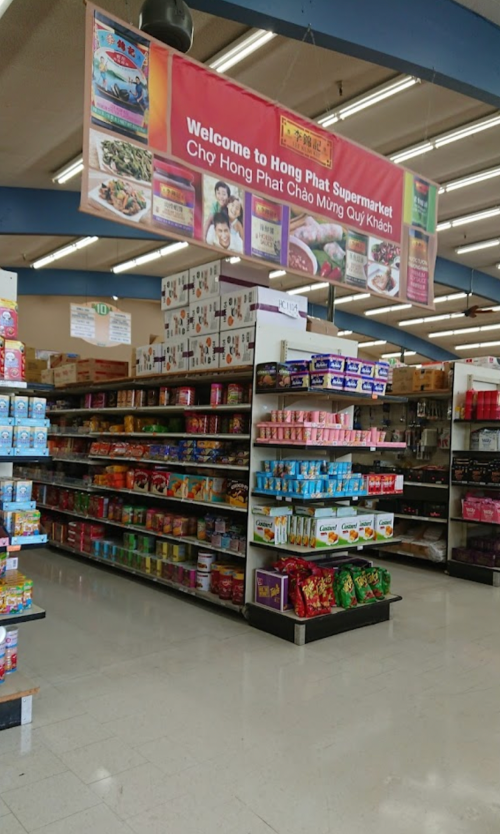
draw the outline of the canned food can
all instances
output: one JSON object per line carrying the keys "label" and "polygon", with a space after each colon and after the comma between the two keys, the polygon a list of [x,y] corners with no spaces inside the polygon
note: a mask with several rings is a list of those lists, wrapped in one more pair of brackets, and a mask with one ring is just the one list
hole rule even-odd
{"label": "canned food can", "polygon": [[209,573],[212,565],[215,559],[215,554],[208,552],[202,552],[200,551],[198,555],[198,561],[197,566],[198,572]]}
{"label": "canned food can", "polygon": [[198,591],[199,590],[206,592],[210,591],[210,573],[204,573],[197,571],[196,587]]}

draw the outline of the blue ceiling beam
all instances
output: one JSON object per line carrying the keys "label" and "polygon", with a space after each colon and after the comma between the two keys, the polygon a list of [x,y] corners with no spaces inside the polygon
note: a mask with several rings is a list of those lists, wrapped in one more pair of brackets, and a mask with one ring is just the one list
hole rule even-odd
{"label": "blue ceiling beam", "polygon": [[74,296],[109,297],[115,295],[120,298],[150,300],[160,301],[161,297],[161,278],[155,276],[115,274],[111,272],[95,272],[59,269],[51,269],[35,270],[28,268],[7,267],[18,274],[18,295]]}
{"label": "blue ceiling beam", "polygon": [[439,257],[436,264],[435,282],[450,288],[477,295],[490,300],[500,303],[500,271],[499,278],[471,268]]}
{"label": "blue ceiling beam", "polygon": [[97,217],[79,211],[80,193],[58,190],[28,189],[9,187],[0,187],[0,235],[62,236],[75,237],[95,236],[109,238],[167,242],[165,238],[141,228],[139,224],[135,227]]}
{"label": "blue ceiling beam", "polygon": [[255,0],[190,0],[189,5],[195,9],[238,21],[248,25],[268,29],[296,40],[307,40],[306,31],[310,27],[316,45],[416,76],[481,100],[495,107],[500,107],[500,28],[451,0],[418,0],[414,2],[399,0],[346,0],[340,3],[329,0]]}

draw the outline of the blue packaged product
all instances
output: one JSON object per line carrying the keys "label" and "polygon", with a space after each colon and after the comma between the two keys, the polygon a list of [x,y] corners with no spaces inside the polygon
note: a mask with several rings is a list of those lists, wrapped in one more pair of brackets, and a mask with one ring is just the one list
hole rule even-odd
{"label": "blue packaged product", "polygon": [[30,447],[37,449],[44,449],[47,447],[48,435],[48,428],[39,426],[32,426],[30,431],[31,439]]}
{"label": "blue packaged product", "polygon": [[10,404],[11,416],[16,418],[23,417],[28,417],[29,400],[29,396],[14,395],[10,395]]}
{"label": "blue packaged product", "polygon": [[13,502],[13,493],[14,483],[12,479],[0,479],[0,501],[4,503]]}
{"label": "blue packaged product", "polygon": [[372,379],[375,374],[375,361],[363,360],[360,369],[359,374],[363,377]]}
{"label": "blue packaged product", "polygon": [[373,388],[372,389],[374,394],[381,396],[383,396],[386,392],[387,381],[378,380],[373,380],[372,384]]}
{"label": "blue packaged product", "polygon": [[10,394],[0,394],[0,422],[1,418],[9,417],[10,407]]}
{"label": "blue packaged product", "polygon": [[34,397],[30,397],[28,407],[28,416],[31,418],[45,418],[46,410],[46,405],[47,401],[46,398]]}
{"label": "blue packaged product", "polygon": [[12,448],[13,440],[13,426],[5,425],[0,425],[0,449],[4,452],[7,450]]}
{"label": "blue packaged product", "polygon": [[317,355],[313,355],[311,362],[311,372],[326,372],[330,371],[340,373],[344,372],[345,362],[345,357],[333,354],[321,354]]}
{"label": "blue packaged product", "polygon": [[14,448],[21,448],[25,449],[30,448],[31,442],[31,428],[24,426],[15,426],[13,429],[13,444]]}
{"label": "blue packaged product", "polygon": [[32,480],[14,479],[13,485],[12,496],[12,501],[17,502],[26,502],[31,500],[32,490]]}

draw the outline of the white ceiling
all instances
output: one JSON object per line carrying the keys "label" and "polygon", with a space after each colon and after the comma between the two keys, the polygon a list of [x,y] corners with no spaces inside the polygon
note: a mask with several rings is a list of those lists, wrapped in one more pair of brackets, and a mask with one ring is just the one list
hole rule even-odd
{"label": "white ceiling", "polygon": [[[54,189],[53,173],[82,150],[84,43],[84,4],[74,0],[14,0],[0,23],[0,159],[0,184]],[[393,71],[303,42],[277,37],[229,72],[232,78],[312,118],[395,77]],[[496,112],[488,105],[424,81],[404,92],[335,126],[337,132],[386,156],[435,135]],[[413,159],[408,164],[420,173],[442,183],[482,169],[500,165],[500,126]],[[459,245],[500,235],[499,217],[440,233],[438,254],[500,278],[495,266],[500,254],[491,249],[458,257],[454,249]],[[114,239],[100,242],[56,263],[54,267],[106,272],[115,264],[157,248],[157,244]],[[247,30],[243,25],[194,11],[195,35],[192,57],[205,62]],[[500,178],[442,196],[440,203],[440,221],[500,204]],[[33,260],[70,241],[66,238],[0,237],[0,264],[5,267],[28,266]],[[207,260],[207,251],[193,246],[167,259],[147,264],[134,272],[160,276]],[[498,313],[475,320],[461,318],[449,323],[424,323],[413,330],[423,337],[434,331],[500,322]],[[100,6],[135,23],[143,0],[101,0]],[[500,23],[500,0],[470,0],[464,4]],[[345,304],[340,309],[362,315],[368,309],[388,305],[388,301],[373,299]],[[380,320],[398,326],[399,321],[423,316],[417,309],[384,314]],[[452,350],[457,343],[482,341],[475,335],[437,339],[436,343]],[[272,283],[276,288],[290,289],[306,283],[289,275]],[[454,312],[466,307],[463,300],[439,305],[435,313]],[[326,303],[325,290],[309,294],[312,302]],[[378,354],[397,350],[397,344],[371,349]],[[64,188],[78,190],[79,180],[71,180]],[[470,299],[470,304],[488,305],[485,299]],[[453,291],[436,285],[436,293],[445,294]],[[349,291],[338,290],[339,297]]]}

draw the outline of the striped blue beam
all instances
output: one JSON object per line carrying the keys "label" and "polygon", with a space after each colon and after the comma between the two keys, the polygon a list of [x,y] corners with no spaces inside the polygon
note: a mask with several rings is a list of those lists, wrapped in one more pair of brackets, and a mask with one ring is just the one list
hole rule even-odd
{"label": "striped blue beam", "polygon": [[26,268],[8,267],[18,273],[18,295],[58,295],[104,297],[111,297],[115,295],[121,298],[151,300],[159,301],[161,297],[161,278],[153,276],[119,274],[71,270],[57,269],[49,269],[37,270]]}
{"label": "striped blue beam", "polygon": [[137,224],[137,227],[103,219],[79,211],[80,193],[59,190],[33,189],[6,187],[0,187],[0,235],[62,236],[75,237],[93,236],[136,240],[169,242],[165,238],[148,231]]}
{"label": "striped blue beam", "polygon": [[500,303],[500,271],[498,278],[458,263],[452,262],[442,258],[438,258],[436,263],[435,282],[450,288],[468,293],[474,294],[493,301]]}
{"label": "striped blue beam", "polygon": [[[340,3],[329,0],[255,0],[188,0],[192,8],[261,28],[298,40],[309,40],[317,45],[416,76],[483,101],[495,107],[500,107],[500,28],[452,0],[377,0],[346,0]],[[310,28],[311,36],[305,35]]]}

